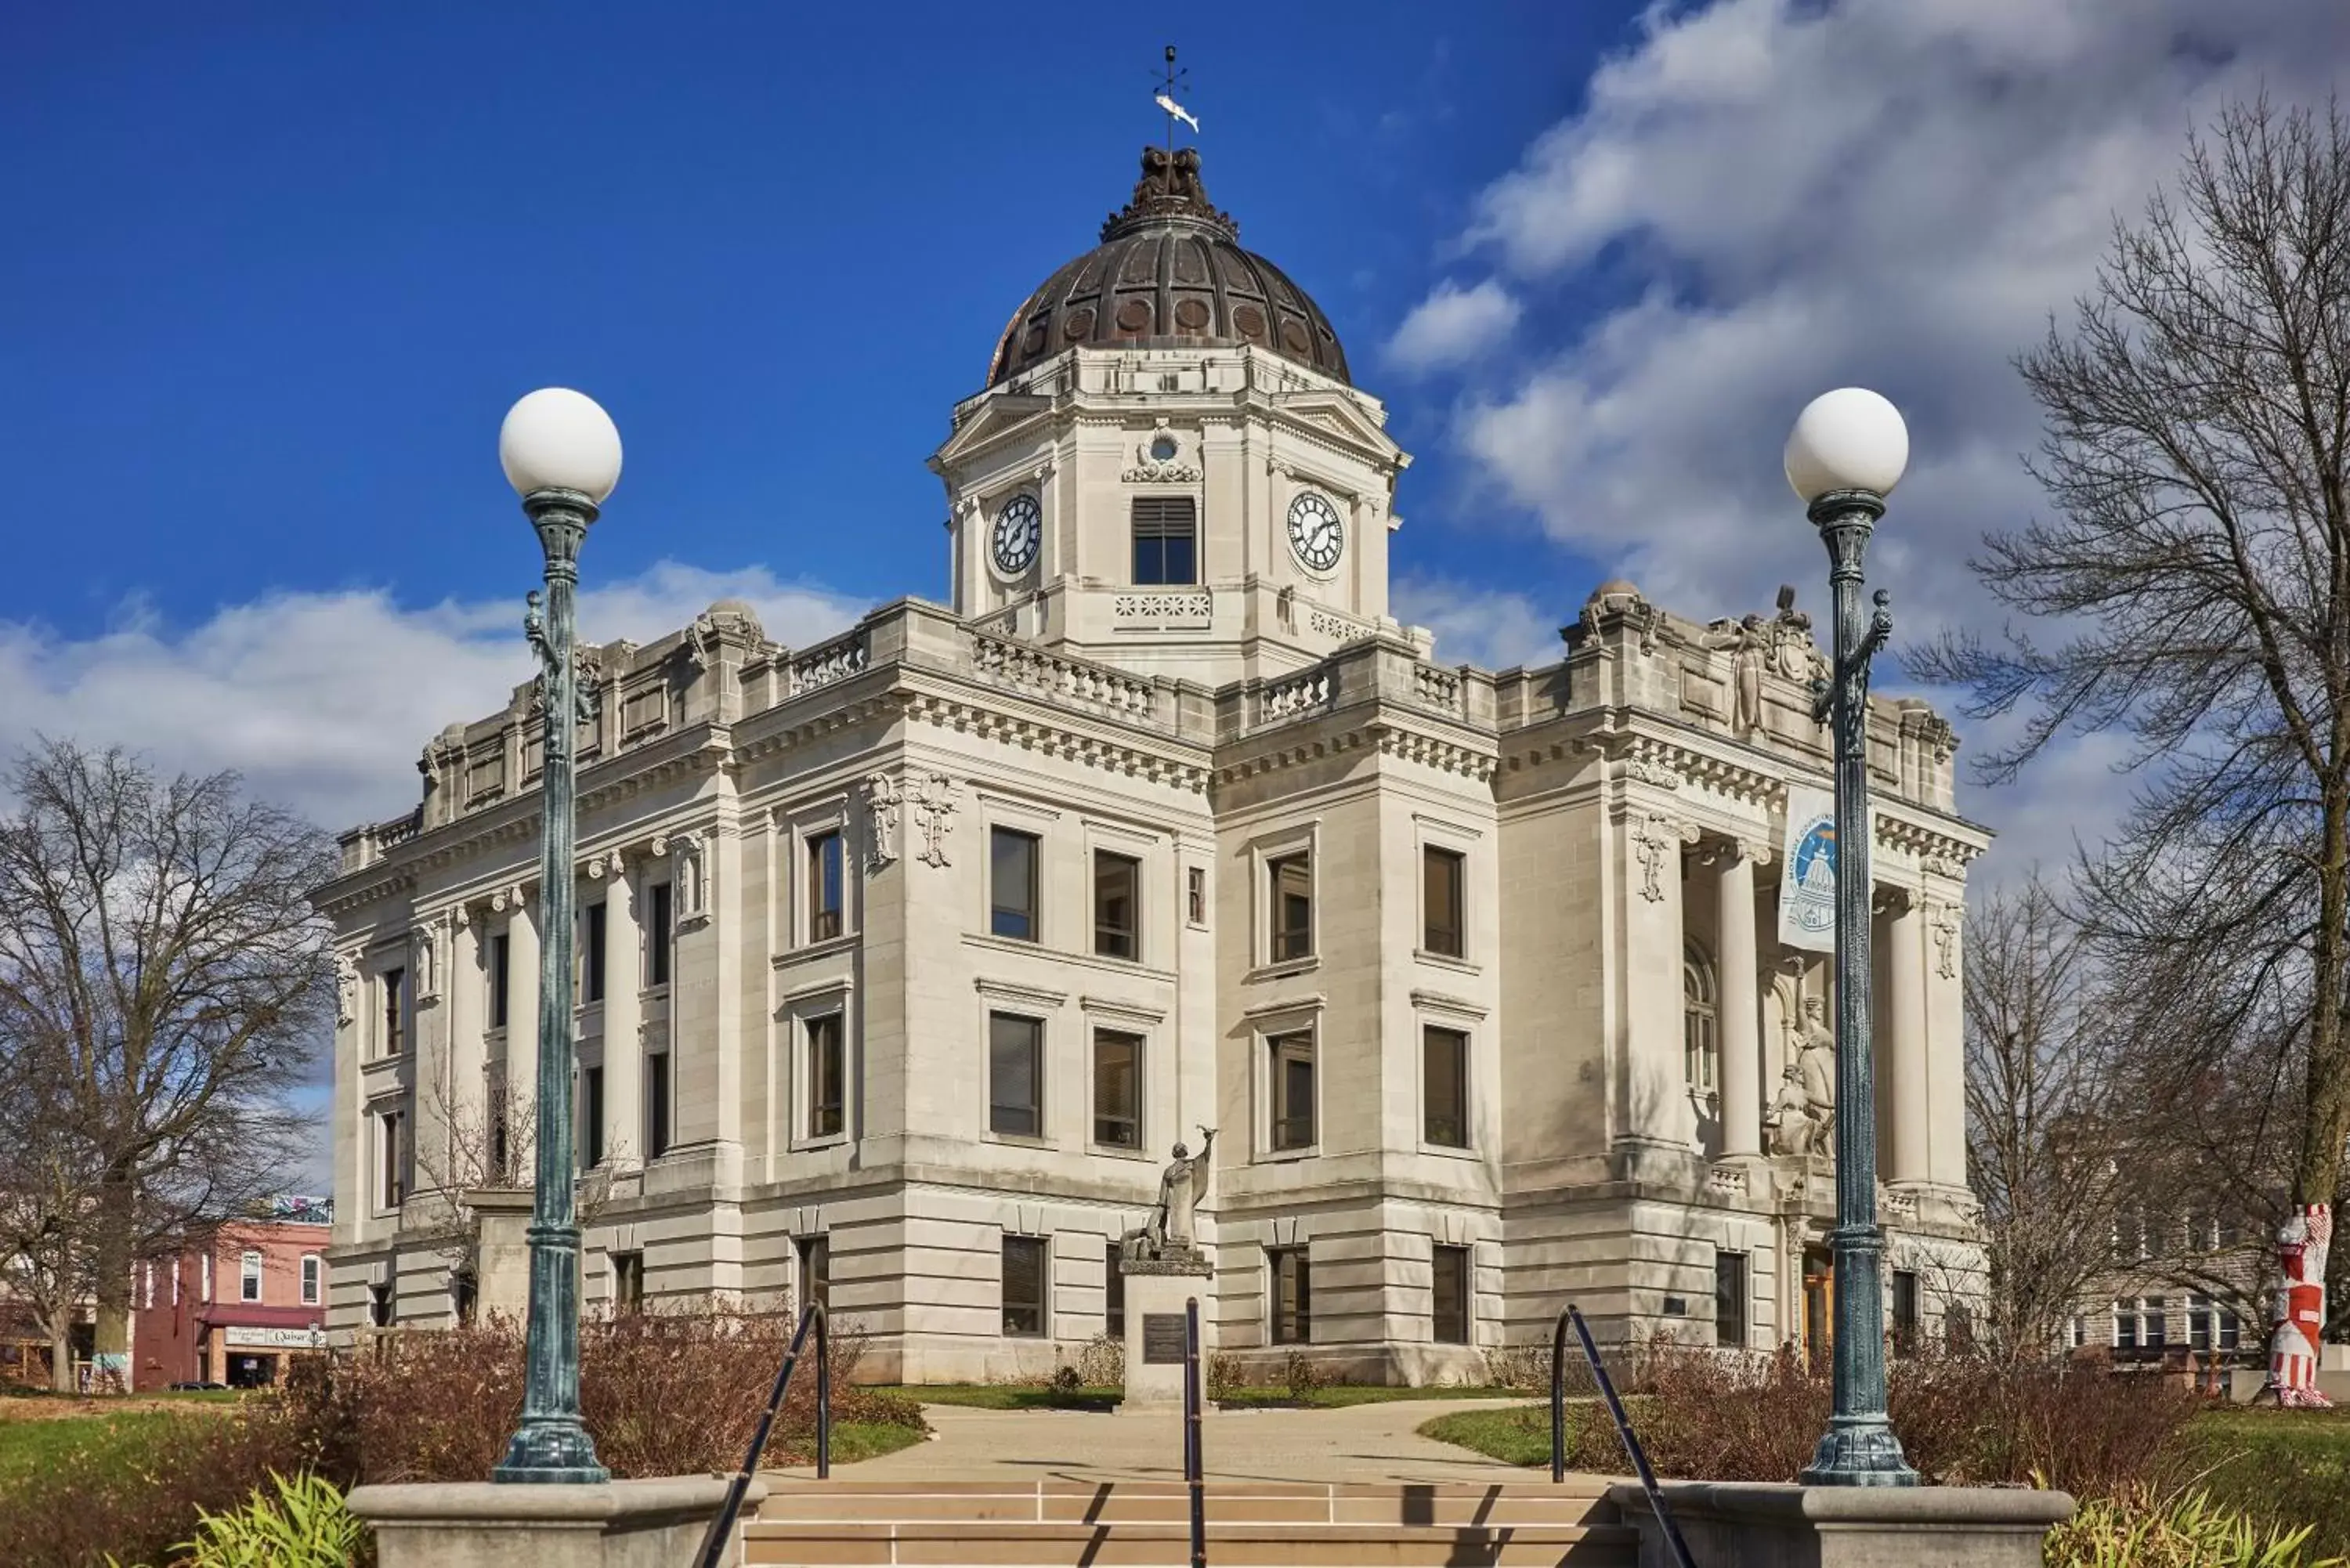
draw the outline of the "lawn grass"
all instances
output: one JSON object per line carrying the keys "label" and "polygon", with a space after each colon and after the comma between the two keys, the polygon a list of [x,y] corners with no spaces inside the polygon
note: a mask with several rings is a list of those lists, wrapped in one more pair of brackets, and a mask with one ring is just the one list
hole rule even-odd
{"label": "lawn grass", "polygon": [[[1549,1410],[1547,1401],[1492,1409],[1454,1412],[1419,1425],[1419,1435],[1467,1449],[1504,1463],[1524,1467],[1548,1466],[1551,1451]],[[1565,1409],[1567,1449],[1572,1452],[1584,1422],[1608,1423],[1609,1417],[1595,1400],[1570,1401]]]}
{"label": "lawn grass", "polygon": [[830,1460],[836,1464],[848,1464],[890,1453],[924,1440],[927,1429],[898,1423],[846,1421],[835,1424],[830,1434]]}
{"label": "lawn grass", "polygon": [[84,1416],[0,1420],[0,1495],[27,1478],[77,1469],[120,1470],[140,1463],[173,1422],[189,1418],[177,1412],[152,1409]]}
{"label": "lawn grass", "polygon": [[2284,1410],[2238,1407],[2205,1412],[2190,1423],[2180,1441],[2179,1463],[2217,1500],[2262,1520],[2287,1526],[2314,1525],[2312,1547],[2322,1553],[2350,1553],[2350,1410]]}

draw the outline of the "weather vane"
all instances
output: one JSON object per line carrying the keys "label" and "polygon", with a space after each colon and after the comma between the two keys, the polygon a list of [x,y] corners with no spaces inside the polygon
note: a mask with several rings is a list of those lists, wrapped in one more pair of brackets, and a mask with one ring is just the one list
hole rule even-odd
{"label": "weather vane", "polygon": [[1179,119],[1189,126],[1196,138],[1200,131],[1200,124],[1196,118],[1183,108],[1173,96],[1178,87],[1187,85],[1189,70],[1177,68],[1177,47],[1170,43],[1164,50],[1164,75],[1153,101],[1167,116],[1167,148],[1171,158],[1174,123]]}

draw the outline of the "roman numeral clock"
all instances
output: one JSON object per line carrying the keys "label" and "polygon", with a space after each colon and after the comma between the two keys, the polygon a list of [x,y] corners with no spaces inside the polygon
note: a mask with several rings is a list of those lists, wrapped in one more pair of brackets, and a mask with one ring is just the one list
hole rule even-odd
{"label": "roman numeral clock", "polygon": [[1335,569],[1342,556],[1345,542],[1345,525],[1335,505],[1323,495],[1308,490],[1298,494],[1290,504],[1285,521],[1288,538],[1294,556],[1309,572],[1326,576]]}
{"label": "roman numeral clock", "polygon": [[1041,511],[1035,497],[1024,492],[1009,497],[998,510],[992,529],[991,555],[997,572],[1006,578],[1015,577],[1025,572],[1037,557],[1041,540]]}

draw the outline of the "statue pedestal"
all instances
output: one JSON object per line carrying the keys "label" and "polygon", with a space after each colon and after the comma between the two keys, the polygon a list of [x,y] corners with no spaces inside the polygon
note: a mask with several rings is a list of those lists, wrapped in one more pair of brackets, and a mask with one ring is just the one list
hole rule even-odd
{"label": "statue pedestal", "polygon": [[1202,1253],[1171,1251],[1159,1259],[1128,1258],[1119,1262],[1125,1282],[1124,1386],[1120,1414],[1180,1413],[1183,1402],[1186,1303],[1193,1297],[1201,1299],[1202,1398],[1205,1395],[1205,1358],[1210,1349],[1210,1316],[1206,1285],[1214,1270]]}

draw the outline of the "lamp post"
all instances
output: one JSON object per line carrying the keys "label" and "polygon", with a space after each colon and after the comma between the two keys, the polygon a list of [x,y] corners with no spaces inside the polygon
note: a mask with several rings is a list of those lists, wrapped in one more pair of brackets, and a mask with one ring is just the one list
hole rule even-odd
{"label": "lamp post", "polygon": [[1784,471],[1828,551],[1833,604],[1833,674],[1814,690],[1814,720],[1832,722],[1835,849],[1835,1165],[1837,1221],[1832,1238],[1835,1288],[1832,1416],[1802,1481],[1816,1486],[1906,1486],[1918,1484],[1887,1415],[1882,1282],[1883,1233],[1877,1222],[1876,1120],[1870,1023],[1872,979],[1870,830],[1866,752],[1868,666],[1892,629],[1887,593],[1877,592],[1873,617],[1863,612],[1863,563],[1866,542],[1908,462],[1908,434],[1898,410],[1874,391],[1847,387],[1821,395],[1801,412],[1784,451]]}
{"label": "lamp post", "polygon": [[520,1423],[492,1480],[525,1483],[597,1483],[608,1479],[581,1419],[579,1405],[578,1287],[579,1241],[573,1177],[574,1127],[570,1080],[574,1050],[573,953],[575,817],[573,754],[581,710],[574,652],[575,594],[579,547],[620,473],[621,448],[615,426],[598,404],[577,391],[548,388],[525,395],[509,411],[500,431],[500,461],[536,530],[543,550],[546,597],[531,593],[524,628],[541,661],[540,692],[545,728],[542,791],[541,924],[536,1170],[533,1220],[527,1232],[529,1253],[525,1403]]}

